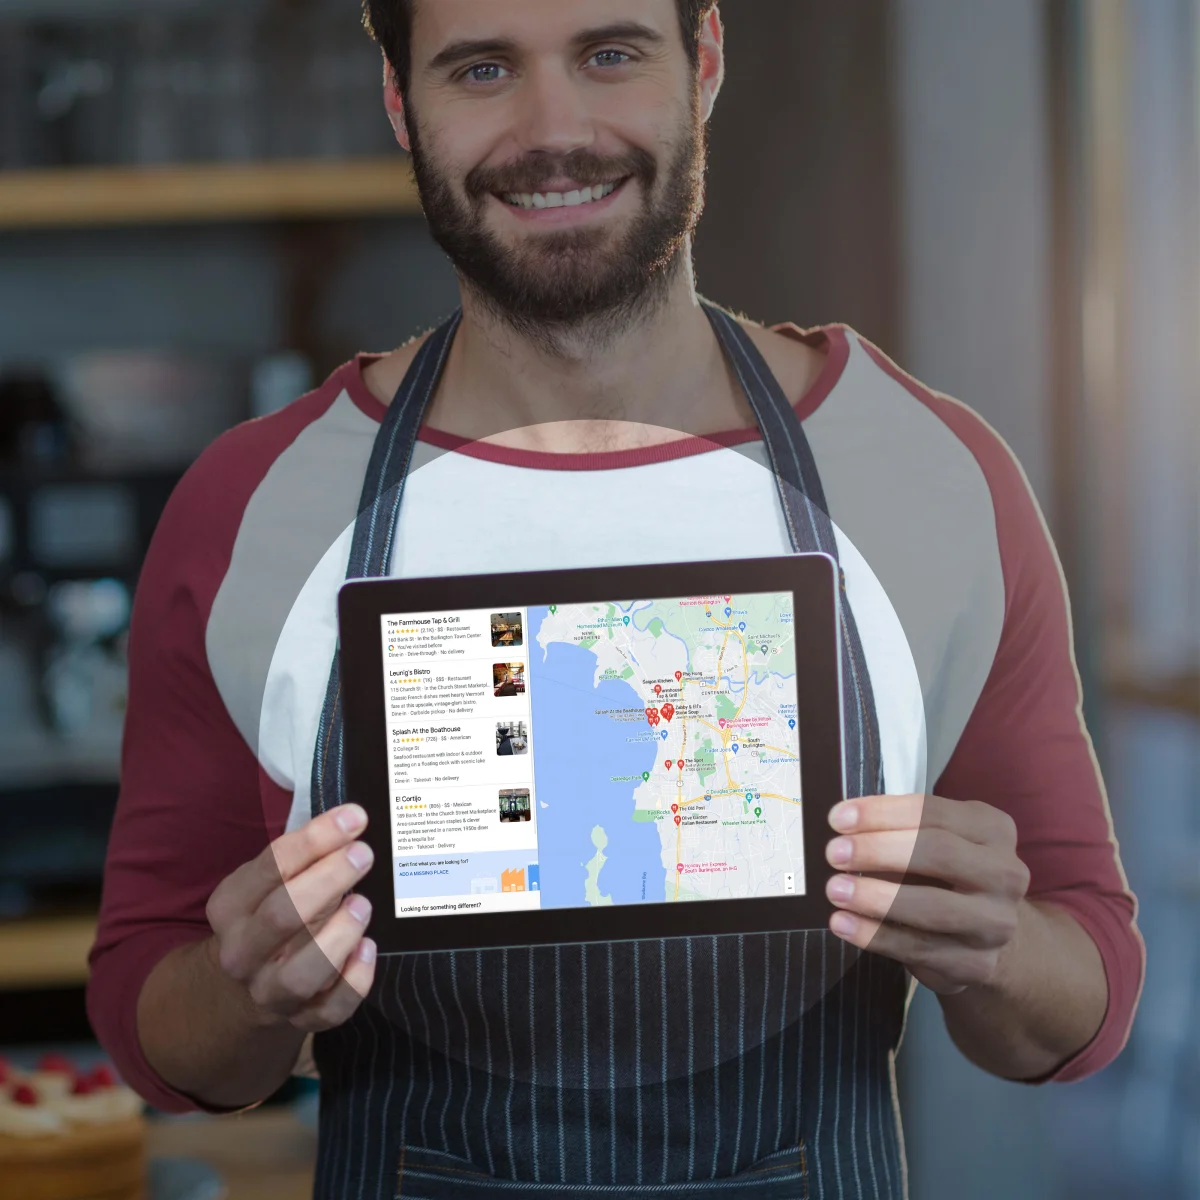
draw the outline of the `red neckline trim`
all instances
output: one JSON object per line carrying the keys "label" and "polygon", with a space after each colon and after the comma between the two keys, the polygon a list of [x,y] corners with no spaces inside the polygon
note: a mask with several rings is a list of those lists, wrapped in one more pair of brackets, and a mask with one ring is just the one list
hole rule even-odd
{"label": "red neckline trim", "polygon": [[[468,440],[423,424],[418,440],[445,451],[458,452],[483,461],[529,469],[552,470],[613,470],[661,463],[761,440],[761,431],[753,427],[705,436],[690,436],[657,445],[631,450],[574,454],[525,450]],[[833,325],[805,331],[790,323],[773,328],[818,349],[826,348],[826,359],[814,383],[793,407],[802,421],[817,411],[843,375],[849,356],[849,336],[845,325]],[[336,375],[353,403],[372,420],[380,422],[388,409],[367,387],[362,371],[381,356],[362,353],[342,367]]]}

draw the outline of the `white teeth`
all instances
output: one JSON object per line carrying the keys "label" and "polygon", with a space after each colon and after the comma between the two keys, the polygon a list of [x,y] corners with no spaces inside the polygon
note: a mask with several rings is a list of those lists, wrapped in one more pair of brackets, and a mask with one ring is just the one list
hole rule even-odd
{"label": "white teeth", "polygon": [[504,199],[510,206],[526,209],[535,209],[554,208],[568,206],[572,207],[592,203],[608,197],[616,190],[617,184],[609,183],[571,191],[565,194],[556,192],[546,193],[513,193],[505,194]]}

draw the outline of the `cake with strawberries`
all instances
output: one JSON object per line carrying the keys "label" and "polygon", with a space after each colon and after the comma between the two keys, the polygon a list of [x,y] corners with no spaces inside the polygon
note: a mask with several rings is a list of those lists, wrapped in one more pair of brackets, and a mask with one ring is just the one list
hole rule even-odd
{"label": "cake with strawberries", "polygon": [[33,1071],[22,1071],[0,1058],[0,1200],[144,1200],[146,1132],[141,1100],[128,1088],[119,1083],[110,1067],[102,1065],[83,1072],[62,1055],[45,1055]]}

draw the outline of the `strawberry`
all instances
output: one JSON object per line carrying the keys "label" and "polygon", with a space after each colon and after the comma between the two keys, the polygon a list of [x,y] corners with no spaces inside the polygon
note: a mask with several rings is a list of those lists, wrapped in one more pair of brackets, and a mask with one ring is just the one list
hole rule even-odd
{"label": "strawberry", "polygon": [[71,1091],[72,1095],[78,1095],[82,1096],[92,1094],[97,1090],[97,1086],[91,1079],[86,1076],[77,1076],[72,1086]]}
{"label": "strawberry", "polygon": [[39,1103],[39,1097],[34,1087],[27,1083],[21,1083],[14,1088],[11,1095],[14,1102],[21,1105],[28,1106],[33,1106]]}
{"label": "strawberry", "polygon": [[74,1075],[75,1069],[70,1060],[65,1055],[54,1053],[47,1053],[39,1059],[37,1068],[40,1072],[65,1074]]}
{"label": "strawberry", "polygon": [[102,1064],[95,1067],[88,1076],[89,1083],[96,1089],[110,1088],[116,1086],[117,1081],[114,1073],[109,1066]]}

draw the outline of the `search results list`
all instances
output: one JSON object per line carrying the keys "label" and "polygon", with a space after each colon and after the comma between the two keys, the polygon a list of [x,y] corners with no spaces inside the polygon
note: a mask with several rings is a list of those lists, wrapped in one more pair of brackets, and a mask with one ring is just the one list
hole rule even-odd
{"label": "search results list", "polygon": [[386,615],[381,618],[386,693],[390,807],[396,913],[397,917],[540,908],[536,813],[525,610],[503,612],[473,611]]}

